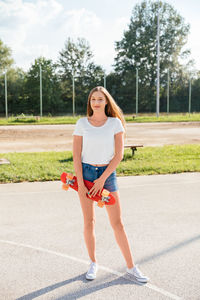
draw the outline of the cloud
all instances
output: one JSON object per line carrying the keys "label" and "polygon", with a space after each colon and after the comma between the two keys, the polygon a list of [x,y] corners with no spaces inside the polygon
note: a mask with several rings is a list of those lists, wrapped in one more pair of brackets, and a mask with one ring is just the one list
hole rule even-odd
{"label": "cloud", "polygon": [[33,62],[38,56],[43,55],[47,58],[55,60],[59,57],[59,53],[64,47],[64,43],[68,37],[75,39],[78,37],[84,37],[89,43],[94,54],[94,59],[97,64],[100,64],[109,69],[114,60],[114,40],[119,40],[129,20],[125,18],[119,18],[115,20],[103,20],[93,12],[84,8],[68,10],[60,3],[55,0],[39,0],[32,2],[17,0],[0,1],[0,36],[4,43],[12,49],[13,57],[17,66],[21,67],[27,70]]}
{"label": "cloud", "polygon": [[[64,48],[64,44],[68,37],[75,39],[78,37],[84,37],[89,43],[94,54],[94,59],[95,63],[102,65],[108,72],[112,69],[111,65],[113,64],[115,55],[114,42],[118,41],[122,38],[124,30],[126,30],[130,19],[122,16],[114,19],[112,13],[103,18],[104,13],[96,13],[79,5],[80,9],[67,9],[68,1],[50,0],[0,0],[0,37],[4,43],[12,49],[13,57],[17,66],[21,67],[27,71],[36,58],[42,55],[55,61],[58,59],[60,51]],[[188,40],[187,48],[192,48],[192,55],[199,64],[199,59],[198,50],[200,46],[197,38],[198,32],[199,19],[196,15],[196,25],[193,20],[191,28],[191,33]]]}
{"label": "cloud", "polygon": [[1,34],[0,35],[4,43],[10,47],[11,47],[16,64],[22,66],[26,69],[30,66],[31,61],[35,58],[40,55],[50,54],[48,43],[47,39],[44,44],[43,40],[48,32],[48,25],[58,16],[62,9],[62,6],[54,0],[46,1],[37,1],[33,3],[28,2],[24,2],[21,0],[11,0],[2,2],[0,2],[0,30]]}
{"label": "cloud", "polygon": [[84,8],[83,8],[79,10],[75,10],[67,11],[63,16],[63,24],[61,27],[62,29],[67,31],[67,33],[70,29],[70,33],[74,36],[77,36],[84,35],[88,33],[91,35],[98,29],[102,26],[102,23],[100,19],[92,12],[88,11]]}

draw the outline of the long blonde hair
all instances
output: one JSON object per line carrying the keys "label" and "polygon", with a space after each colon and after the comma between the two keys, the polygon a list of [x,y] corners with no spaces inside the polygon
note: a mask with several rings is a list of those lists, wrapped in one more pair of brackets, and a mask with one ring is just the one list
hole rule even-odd
{"label": "long blonde hair", "polygon": [[126,133],[126,125],[122,110],[121,109],[117,104],[111,95],[107,90],[107,89],[102,86],[97,86],[91,90],[88,97],[87,108],[87,116],[92,116],[93,112],[92,108],[91,107],[90,102],[92,95],[95,91],[101,91],[105,96],[108,102],[105,107],[105,114],[109,117],[116,117],[120,119],[125,130]]}

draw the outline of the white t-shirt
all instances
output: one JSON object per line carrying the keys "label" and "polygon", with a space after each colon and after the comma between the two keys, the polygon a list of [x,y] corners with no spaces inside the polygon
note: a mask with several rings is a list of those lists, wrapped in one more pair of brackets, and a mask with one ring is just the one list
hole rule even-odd
{"label": "white t-shirt", "polygon": [[110,160],[112,159],[114,155],[115,147],[114,134],[125,131],[120,119],[115,117],[108,117],[107,121],[103,125],[98,127],[93,125],[88,121],[87,117],[82,117],[77,121],[73,135],[83,136],[82,151],[81,158],[83,163],[94,164],[109,164]]}

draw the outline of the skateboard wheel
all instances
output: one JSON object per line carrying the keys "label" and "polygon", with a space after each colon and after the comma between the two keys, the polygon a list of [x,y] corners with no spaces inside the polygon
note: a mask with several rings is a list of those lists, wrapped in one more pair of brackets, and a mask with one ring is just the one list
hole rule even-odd
{"label": "skateboard wheel", "polygon": [[103,201],[99,200],[97,204],[99,208],[100,206],[102,208],[105,204]]}
{"label": "skateboard wheel", "polygon": [[62,187],[62,189],[67,191],[69,189],[69,185],[63,184]]}
{"label": "skateboard wheel", "polygon": [[108,190],[104,189],[103,188],[102,195],[103,197],[107,197],[110,193]]}
{"label": "skateboard wheel", "polygon": [[68,179],[72,180],[74,176],[72,173],[69,173],[67,177]]}

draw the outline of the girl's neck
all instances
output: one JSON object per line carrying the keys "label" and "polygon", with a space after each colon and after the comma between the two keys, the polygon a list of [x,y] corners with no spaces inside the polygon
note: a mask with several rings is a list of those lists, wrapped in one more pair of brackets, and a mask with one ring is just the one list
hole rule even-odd
{"label": "girl's neck", "polygon": [[107,115],[103,112],[104,113],[97,113],[93,112],[93,115],[89,117],[92,119],[97,120],[95,121],[100,121],[106,119],[107,119]]}

